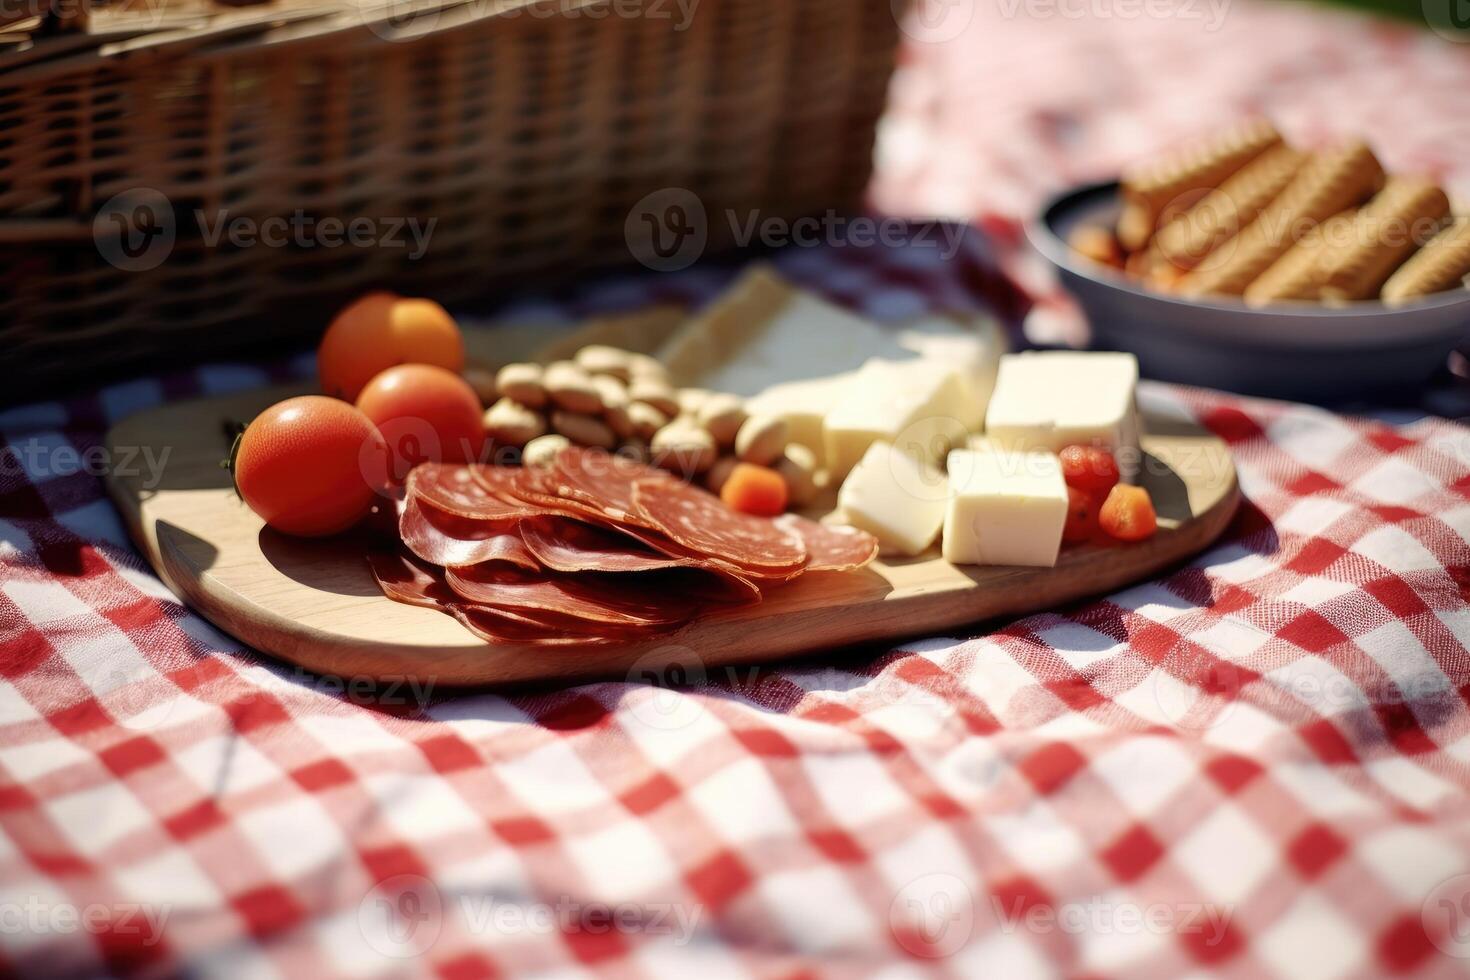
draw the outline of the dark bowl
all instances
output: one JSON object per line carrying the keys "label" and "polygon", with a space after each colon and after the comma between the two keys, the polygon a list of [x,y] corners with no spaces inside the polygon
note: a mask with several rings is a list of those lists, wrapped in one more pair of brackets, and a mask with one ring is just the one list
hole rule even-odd
{"label": "dark bowl", "polygon": [[1265,396],[1323,401],[1358,398],[1368,393],[1411,390],[1435,373],[1470,330],[1470,289],[1450,291],[1394,309],[1375,301],[1330,307],[1296,302],[1258,309],[1228,298],[1204,300],[1186,299],[1152,291],[1116,270],[1074,253],[1065,242],[1075,225],[1090,223],[1111,226],[1120,210],[1117,182],[1076,188],[1053,199],[1026,231],[1031,244],[1055,267],[1064,287],[1079,303],[1091,325],[1094,348],[1132,351],[1138,357],[1142,373],[1153,378]]}

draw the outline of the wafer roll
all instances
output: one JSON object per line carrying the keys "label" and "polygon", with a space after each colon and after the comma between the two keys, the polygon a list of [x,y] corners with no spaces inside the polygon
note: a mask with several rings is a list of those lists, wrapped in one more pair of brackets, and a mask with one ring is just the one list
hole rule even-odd
{"label": "wafer roll", "polygon": [[1380,294],[1384,302],[1391,306],[1398,306],[1428,295],[1462,286],[1466,276],[1470,274],[1470,217],[1461,216],[1454,219],[1450,225],[1427,243],[1388,278]]}
{"label": "wafer roll", "polygon": [[1308,155],[1284,144],[1272,147],[1231,176],[1182,215],[1160,228],[1152,245],[1162,258],[1181,269],[1192,269],[1219,244],[1236,234],[1253,220],[1286,187],[1308,159]]}
{"label": "wafer roll", "polygon": [[1326,256],[1348,245],[1357,209],[1349,209],[1330,218],[1320,226],[1309,230],[1292,247],[1246,288],[1243,295],[1248,305],[1257,306],[1288,300],[1305,301],[1318,301],[1325,276]]}
{"label": "wafer roll", "polygon": [[1125,209],[1119,221],[1118,232],[1121,243],[1129,252],[1142,248],[1153,235],[1158,218],[1169,205],[1188,193],[1212,189],[1267,150],[1281,142],[1281,137],[1269,122],[1251,119],[1166,158],[1125,171],[1121,186]]}
{"label": "wafer roll", "polygon": [[1337,213],[1361,203],[1382,185],[1385,176],[1379,163],[1365,144],[1357,143],[1314,155],[1275,199],[1241,232],[1218,246],[1201,264],[1180,282],[1180,292],[1188,297],[1215,294],[1239,295],[1310,230]]}
{"label": "wafer roll", "polygon": [[1357,214],[1348,247],[1331,254],[1326,263],[1321,299],[1330,303],[1357,301],[1377,296],[1388,277],[1410,255],[1439,231],[1450,211],[1450,203],[1444,191],[1430,181],[1415,178],[1390,177],[1383,189]]}

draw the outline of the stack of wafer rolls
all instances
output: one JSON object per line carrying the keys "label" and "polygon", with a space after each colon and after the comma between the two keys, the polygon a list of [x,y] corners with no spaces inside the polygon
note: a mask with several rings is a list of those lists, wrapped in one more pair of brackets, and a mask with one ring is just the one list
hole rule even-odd
{"label": "stack of wafer rolls", "polygon": [[1449,213],[1450,203],[1444,192],[1431,182],[1415,178],[1391,177],[1383,189],[1362,209],[1345,212],[1324,223],[1321,230],[1305,236],[1245,290],[1244,297],[1249,304],[1258,306],[1284,300],[1315,301],[1338,303],[1375,297],[1391,273],[1412,253],[1439,231]]}
{"label": "stack of wafer rolls", "polygon": [[1390,306],[1402,305],[1438,292],[1463,286],[1466,277],[1470,275],[1470,216],[1454,218],[1450,225],[1428,242],[1389,277],[1381,292],[1381,299]]}
{"label": "stack of wafer rolls", "polygon": [[1178,291],[1186,296],[1239,295],[1310,230],[1344,209],[1357,205],[1374,193],[1384,180],[1384,172],[1369,148],[1361,142],[1314,155],[1281,193],[1241,232],[1220,245],[1202,264],[1179,282]]}
{"label": "stack of wafer rolls", "polygon": [[1180,207],[1189,197],[1212,189],[1267,150],[1282,143],[1280,135],[1270,123],[1263,120],[1251,120],[1164,160],[1136,167],[1126,172],[1121,183],[1125,209],[1118,223],[1118,237],[1123,247],[1131,252],[1143,248],[1153,235],[1159,219],[1171,205]]}
{"label": "stack of wafer rolls", "polygon": [[1287,300],[1306,301],[1316,300],[1322,284],[1322,257],[1348,242],[1356,213],[1356,209],[1348,209],[1333,216],[1319,226],[1310,229],[1284,254],[1246,288],[1243,295],[1248,304],[1256,306]]}
{"label": "stack of wafer rolls", "polygon": [[1208,193],[1194,206],[1160,228],[1148,250],[1154,261],[1163,260],[1181,270],[1191,270],[1222,242],[1232,237],[1257,217],[1285,188],[1300,170],[1308,155],[1285,144],[1278,144],[1260,155]]}
{"label": "stack of wafer rolls", "polygon": [[1253,121],[1228,130],[1156,165],[1133,168],[1120,183],[1123,210],[1114,229],[1092,223],[1074,228],[1071,238],[1075,252],[1161,291],[1189,297],[1240,297],[1253,307],[1288,301],[1334,304],[1377,299],[1393,306],[1470,282],[1470,216],[1454,217],[1448,194],[1427,178],[1386,174],[1368,145],[1358,141],[1310,152],[1288,145],[1268,123]]}

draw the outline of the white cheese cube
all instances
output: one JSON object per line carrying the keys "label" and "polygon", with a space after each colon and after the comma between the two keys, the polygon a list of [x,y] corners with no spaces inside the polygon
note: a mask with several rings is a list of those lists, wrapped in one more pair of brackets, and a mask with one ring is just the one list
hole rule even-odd
{"label": "white cheese cube", "polygon": [[944,518],[942,556],[954,564],[1054,566],[1058,557],[1068,506],[1068,497],[1058,457],[1048,452],[1031,453],[955,450],[948,455],[949,498]]}
{"label": "white cheese cube", "polygon": [[968,429],[960,417],[966,414],[966,393],[955,366],[922,358],[898,362],[875,359],[864,365],[844,391],[844,397],[829,411],[824,424],[825,464],[833,479],[843,479],[874,442],[885,441],[927,463],[937,465],[952,446],[962,442]]}
{"label": "white cheese cube", "polygon": [[1128,353],[1055,351],[1012,354],[1001,357],[996,384],[986,413],[985,434],[999,448],[1016,451],[1046,450],[1056,452],[1072,444],[1097,445],[1120,453],[1120,465],[1129,457],[1136,461],[1139,431],[1135,398],[1138,375],[1137,359]]}
{"label": "white cheese cube", "polygon": [[878,539],[883,550],[912,556],[925,551],[934,541],[944,520],[948,491],[946,477],[938,469],[885,442],[874,442],[867,449],[839,490],[838,507],[847,523],[872,533]]}

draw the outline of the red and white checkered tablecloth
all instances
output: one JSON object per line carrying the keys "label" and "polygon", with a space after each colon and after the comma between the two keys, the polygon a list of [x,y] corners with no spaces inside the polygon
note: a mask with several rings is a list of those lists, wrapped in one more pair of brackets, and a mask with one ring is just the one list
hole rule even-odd
{"label": "red and white checkered tablecloth", "polygon": [[[1294,406],[1150,384],[1141,395],[1152,409],[1195,417],[1232,443],[1247,503],[1220,543],[1173,573],[1093,602],[876,653],[844,652],[774,669],[713,671],[689,688],[628,681],[464,696],[405,683],[369,690],[358,679],[309,676],[245,650],[174,600],[130,547],[97,479],[101,435],[111,420],[160,401],[236,389],[310,371],[300,360],[268,369],[225,365],[108,388],[82,399],[0,411],[0,970],[54,973],[355,976],[609,973],[620,976],[832,975],[1373,977],[1463,975],[1470,958],[1470,430],[1432,417],[1395,426]],[[860,310],[891,319],[932,308],[1019,305],[992,274],[992,255],[974,234],[949,263],[934,249],[796,249],[777,257],[784,273]],[[1234,5],[1232,31],[1256,30],[1262,57],[1287,45],[1274,33],[1284,17],[1320,63],[1378,71],[1382,46],[1401,51],[1418,43],[1307,8],[1271,11]],[[672,295],[707,298],[731,271],[699,266],[683,274],[608,281],[516,307],[576,315]],[[1067,59],[1022,80],[1077,94],[1077,118],[1094,118],[1103,96],[1185,56],[1153,50],[1140,41],[1111,55],[1104,40],[1080,66],[1117,62],[1099,94],[1069,80]],[[1023,138],[969,148],[976,206]],[[902,89],[929,63],[942,73],[945,48],[913,46]],[[1400,107],[1403,119],[1441,118],[1447,140],[1456,117],[1417,101]],[[1202,59],[1189,84],[1207,88],[1235,78]],[[1009,97],[975,84],[962,97],[1000,106]],[[1080,149],[1015,172],[1051,173]],[[886,169],[874,187],[881,203],[898,179]],[[1327,103],[1302,73],[1296,89]],[[1183,100],[1182,81],[1157,97]],[[1438,72],[1443,55],[1413,59]]]}

